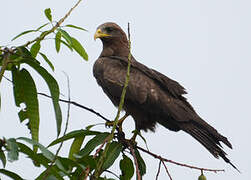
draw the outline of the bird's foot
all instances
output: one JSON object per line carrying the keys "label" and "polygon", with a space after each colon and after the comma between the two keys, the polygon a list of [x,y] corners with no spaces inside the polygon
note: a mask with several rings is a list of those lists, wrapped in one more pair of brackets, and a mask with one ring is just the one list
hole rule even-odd
{"label": "bird's foot", "polygon": [[[117,124],[120,132],[121,130],[122,132],[122,125],[124,121],[124,120],[130,115],[126,113],[121,119],[119,119]],[[110,127],[114,126],[115,122],[116,121],[107,121],[105,124],[106,127]]]}
{"label": "bird's foot", "polygon": [[113,126],[115,121],[106,121],[105,126],[110,128],[111,127]]}

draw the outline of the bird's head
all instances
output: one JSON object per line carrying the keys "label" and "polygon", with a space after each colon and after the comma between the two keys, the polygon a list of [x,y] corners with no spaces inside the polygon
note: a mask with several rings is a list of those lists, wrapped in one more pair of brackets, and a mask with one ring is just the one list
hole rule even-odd
{"label": "bird's head", "polygon": [[99,39],[97,38],[101,39],[101,40],[103,44],[103,51],[101,55],[102,56],[107,56],[112,55],[123,56],[128,55],[128,42],[126,34],[116,23],[109,22],[99,25],[94,35],[94,40]]}
{"label": "bird's head", "polygon": [[98,39],[99,38],[103,41],[115,40],[119,40],[120,39],[124,41],[125,39],[127,42],[127,38],[126,35],[122,29],[115,23],[110,22],[106,22],[108,23],[101,24],[97,29],[94,36],[94,40]]}

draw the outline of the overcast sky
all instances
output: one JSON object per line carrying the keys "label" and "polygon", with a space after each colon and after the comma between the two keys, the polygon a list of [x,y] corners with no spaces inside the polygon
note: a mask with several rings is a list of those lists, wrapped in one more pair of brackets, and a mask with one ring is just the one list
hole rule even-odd
{"label": "overcast sky", "polygon": [[[63,70],[70,76],[71,94],[71,99],[77,102],[95,109],[108,118],[113,119],[116,114],[116,109],[97,84],[92,74],[92,66],[102,50],[101,40],[93,41],[93,35],[98,25],[108,21],[117,22],[126,32],[128,21],[131,25],[132,53],[137,60],[144,64],[161,72],[171,78],[176,80],[186,87],[188,93],[187,97],[200,116],[230,140],[233,146],[233,151],[224,146],[229,158],[242,171],[241,175],[221,159],[217,160],[201,145],[189,135],[182,132],[174,133],[158,125],[156,133],[142,133],[148,142],[148,146],[151,151],[169,159],[202,167],[225,169],[226,173],[205,173],[208,179],[220,180],[225,179],[231,180],[251,178],[251,150],[250,139],[251,97],[250,93],[251,87],[250,79],[251,57],[251,2],[247,0],[214,0],[208,1],[188,0],[158,0],[154,1],[146,0],[129,0],[125,1],[111,0],[107,1],[93,0],[85,0],[80,5],[65,22],[65,24],[74,24],[86,28],[90,32],[84,32],[76,30],[68,30],[71,35],[81,41],[89,55],[89,61],[85,62],[76,54],[63,47],[61,52],[57,54],[54,48],[54,42],[47,41],[42,43],[42,52],[46,52],[56,67],[54,75],[60,84],[61,92],[67,96],[67,85]],[[34,29],[47,22],[43,14],[43,9],[51,7],[54,21],[60,19],[76,1],[42,0],[21,0],[17,1],[5,1],[1,5],[0,15],[1,19],[1,26],[0,45],[20,45],[36,36],[30,35],[26,36],[14,42],[9,42],[15,35],[26,30]],[[29,132],[24,124],[18,125],[17,109],[14,104],[11,84],[4,79],[0,86],[2,101],[0,116],[0,136],[8,138],[12,137],[29,136]],[[54,115],[51,101],[43,97],[39,97],[41,110],[40,114],[41,122],[40,140],[42,144],[46,145],[56,138],[56,131]],[[86,111],[72,106],[69,131],[80,129],[88,125],[103,122],[100,118]],[[31,170],[32,162],[23,156],[20,161],[13,163],[8,163],[6,168],[17,172],[27,179],[34,179],[41,170],[37,169]],[[195,180],[201,172],[170,164],[166,164],[174,180],[188,179]],[[147,155],[142,155],[146,158],[147,172],[144,179],[155,179],[159,161]],[[35,80],[38,85],[38,91],[48,93],[48,88],[40,77],[33,73]],[[133,121],[130,117],[123,127],[127,130],[129,138],[134,127]],[[163,166],[159,179],[168,179]],[[66,106],[62,104],[64,120],[66,116]],[[67,151],[62,151],[62,155],[67,155]],[[143,142],[139,140],[139,145],[144,146]],[[10,73],[5,75],[10,78]]]}

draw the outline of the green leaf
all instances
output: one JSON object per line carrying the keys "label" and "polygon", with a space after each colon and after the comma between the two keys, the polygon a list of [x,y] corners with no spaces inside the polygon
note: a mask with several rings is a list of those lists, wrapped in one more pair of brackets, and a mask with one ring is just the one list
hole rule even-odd
{"label": "green leaf", "polygon": [[11,139],[6,140],[7,148],[8,152],[7,157],[8,155],[8,160],[11,162],[18,160],[19,153],[18,152],[18,146],[15,139],[13,138],[9,138]]}
{"label": "green leaf", "polygon": [[39,53],[50,67],[54,72],[55,69],[53,65],[46,55],[40,52]]}
{"label": "green leaf", "polygon": [[73,48],[83,59],[88,60],[88,55],[83,47],[79,42],[78,40],[72,37],[71,36],[72,40],[72,46]]}
{"label": "green leaf", "polygon": [[68,158],[65,158],[59,157],[60,163],[61,161],[64,167],[67,171],[71,171],[73,167],[76,167],[81,169],[82,171],[85,170],[86,167],[80,164],[75,161]]}
{"label": "green leaf", "polygon": [[107,153],[102,169],[105,170],[109,168],[114,162],[118,157],[123,148],[122,144],[114,141],[109,145]]}
{"label": "green leaf", "polygon": [[55,116],[56,116],[57,132],[57,136],[59,136],[61,129],[62,119],[62,115],[59,103],[59,87],[57,82],[49,72],[41,66],[30,59],[26,58],[25,57],[22,61],[27,64],[29,65],[37,71],[42,77],[46,82],[49,88],[52,99],[53,104],[54,108]]}
{"label": "green leaf", "polygon": [[132,160],[125,155],[123,155],[123,159],[120,162],[120,169],[122,173],[121,177],[120,175],[120,180],[130,180],[132,177],[134,173],[134,168]]}
{"label": "green leaf", "polygon": [[31,131],[32,139],[36,141],[38,141],[39,137],[39,107],[37,95],[37,91],[35,83],[33,79],[29,73],[26,69],[22,69],[21,71],[16,70],[18,69],[13,69],[12,71],[13,85],[14,83],[13,89],[16,106],[20,107],[21,103],[25,103],[26,106],[27,107],[19,112],[19,116],[21,123],[24,119],[28,118],[29,120],[28,126]]}
{"label": "green leaf", "polygon": [[33,140],[25,137],[21,137],[17,138],[17,140],[21,140],[27,142],[32,145],[37,146],[41,151],[43,155],[51,161],[53,160],[55,156],[53,156],[55,155],[51,152],[45,147],[41,144],[36,141]]}
{"label": "green leaf", "polygon": [[4,168],[6,165],[6,157],[2,149],[0,149],[0,158],[2,162]]}
{"label": "green leaf", "polygon": [[58,31],[56,34],[55,39],[55,47],[57,52],[61,51],[60,50],[61,40],[60,42],[61,38],[61,32]]}
{"label": "green leaf", "polygon": [[84,140],[85,136],[78,136],[80,137],[76,137],[73,142],[70,148],[69,155],[68,154],[69,159],[74,160],[76,160],[74,156],[73,155],[78,153],[79,152]]}
{"label": "green leaf", "polygon": [[93,158],[93,156],[91,155],[87,155],[85,156],[84,156],[80,159],[77,160],[77,163],[85,166],[85,167],[89,166],[91,172],[94,168],[95,170],[97,166],[97,158]]}
{"label": "green leaf", "polygon": [[29,157],[33,162],[35,166],[39,167],[41,163],[46,169],[49,165],[48,164],[49,162],[47,158],[41,154],[38,154],[33,151],[26,145],[22,143],[18,142],[17,143],[19,148],[19,152],[21,152]]}
{"label": "green leaf", "polygon": [[14,37],[11,41],[12,41],[22,36],[23,35],[33,32],[36,32],[36,30],[28,30],[26,31],[25,31],[21,33]]}
{"label": "green leaf", "polygon": [[45,15],[50,22],[52,22],[52,19],[51,10],[52,9],[48,8],[44,10]]}
{"label": "green leaf", "polygon": [[81,27],[70,24],[69,24],[64,27],[69,27],[81,30],[86,31],[87,31],[87,30]]}
{"label": "green leaf", "polygon": [[[37,146],[45,157],[51,161],[54,161],[55,155],[45,147],[41,144],[31,139],[24,137],[20,137],[16,139],[18,140],[22,140],[27,142],[34,146]],[[61,162],[57,159],[55,162],[55,163],[59,169],[65,171],[65,170]]]}
{"label": "green leaf", "polygon": [[138,150],[137,149],[133,149],[135,150],[135,154],[138,162],[139,172],[140,170],[140,175],[143,176],[146,172],[146,165]]}
{"label": "green leaf", "polygon": [[111,134],[109,133],[102,133],[97,135],[89,141],[88,142],[85,146],[75,157],[80,158],[91,153],[97,146],[103,143],[106,138]]}
{"label": "green leaf", "polygon": [[49,147],[62,142],[63,141],[69,140],[70,139],[79,137],[83,136],[94,135],[100,134],[100,132],[96,131],[79,130],[76,130],[71,132],[70,132],[62,137],[55,140],[51,143],[50,143],[48,147]]}
{"label": "green leaf", "polygon": [[73,51],[73,49],[68,43],[61,39],[60,42],[62,43],[72,51]]}
{"label": "green leaf", "polygon": [[41,47],[40,42],[41,41],[36,41],[36,43],[34,43],[31,47],[30,52],[32,55],[32,57],[36,58],[37,55]]}
{"label": "green leaf", "polygon": [[0,173],[1,173],[15,180],[25,180],[22,178],[17,174],[13,172],[9,171],[5,169],[0,169]]}
{"label": "green leaf", "polygon": [[20,110],[18,114],[21,124],[25,119],[28,119],[28,116],[26,111],[22,110]]}
{"label": "green leaf", "polygon": [[23,46],[20,46],[16,48],[18,50],[18,54],[17,52],[18,56],[19,56],[27,58],[32,58],[33,62],[34,61],[36,60],[32,57],[32,55],[28,49],[27,48]]}
{"label": "green leaf", "polygon": [[38,31],[49,24],[50,23],[46,23],[36,29],[35,31]]}
{"label": "green leaf", "polygon": [[58,28],[58,30],[61,34],[64,39],[66,40],[70,47],[71,45],[72,47],[72,38],[67,32],[62,29]]}

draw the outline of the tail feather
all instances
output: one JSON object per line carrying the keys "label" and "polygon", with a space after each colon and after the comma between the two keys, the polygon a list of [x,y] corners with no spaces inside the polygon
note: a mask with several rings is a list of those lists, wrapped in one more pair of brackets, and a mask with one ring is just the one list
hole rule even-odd
{"label": "tail feather", "polygon": [[[225,156],[228,155],[224,152],[220,143],[220,141],[227,145],[228,147],[232,148],[232,147],[231,143],[227,140],[227,138],[221,135],[220,135],[211,125],[209,129],[206,127],[201,126],[201,124],[198,124],[191,122],[187,123],[185,123],[181,125],[181,129],[188,133],[189,134],[202,144],[213,156],[217,158],[221,157],[224,161],[228,163],[234,168],[238,171],[240,172],[235,165],[230,162],[230,160]],[[211,128],[213,128],[213,132],[212,130]]]}

